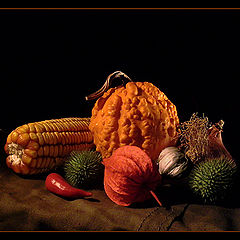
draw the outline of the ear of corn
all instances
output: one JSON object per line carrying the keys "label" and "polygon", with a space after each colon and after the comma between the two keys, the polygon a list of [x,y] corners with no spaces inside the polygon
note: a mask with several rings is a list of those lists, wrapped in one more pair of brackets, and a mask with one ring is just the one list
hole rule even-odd
{"label": "ear of corn", "polygon": [[6,160],[7,166],[17,173],[24,174],[36,174],[48,171],[62,165],[67,155],[74,150],[89,150],[94,146],[93,141],[93,137],[88,127],[90,122],[90,118],[63,118],[59,119],[56,119],[30,123],[18,127],[9,134],[4,148],[7,154],[9,155]]}

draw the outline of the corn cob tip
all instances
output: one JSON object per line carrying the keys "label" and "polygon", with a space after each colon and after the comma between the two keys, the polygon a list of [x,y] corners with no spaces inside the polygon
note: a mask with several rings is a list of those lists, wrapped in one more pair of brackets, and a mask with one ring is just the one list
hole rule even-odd
{"label": "corn cob tip", "polygon": [[89,118],[65,118],[63,119],[45,120],[45,121],[26,124],[17,128],[9,134],[4,148],[7,154],[9,155],[6,160],[6,163],[8,167],[13,169],[16,173],[27,174],[36,174],[52,170],[63,164],[67,155],[74,150],[89,150],[94,146],[92,135],[88,127],[89,123]]}

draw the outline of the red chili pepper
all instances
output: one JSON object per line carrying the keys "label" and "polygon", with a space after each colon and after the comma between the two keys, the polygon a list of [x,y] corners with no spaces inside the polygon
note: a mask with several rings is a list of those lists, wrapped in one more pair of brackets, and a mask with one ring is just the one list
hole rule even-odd
{"label": "red chili pepper", "polygon": [[56,173],[52,173],[47,176],[45,183],[46,188],[51,192],[64,197],[74,199],[92,196],[92,194],[91,192],[87,192],[83,190],[76,188],[67,183],[67,182],[63,177]]}

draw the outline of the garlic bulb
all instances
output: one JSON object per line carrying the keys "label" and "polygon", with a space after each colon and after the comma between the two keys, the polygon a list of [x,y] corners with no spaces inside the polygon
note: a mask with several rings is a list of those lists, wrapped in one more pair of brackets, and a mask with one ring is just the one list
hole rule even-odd
{"label": "garlic bulb", "polygon": [[182,173],[186,170],[188,163],[187,159],[185,157],[184,153],[180,151],[177,147],[168,147],[164,149],[163,149],[160,154],[158,158],[159,172],[162,175],[166,175],[172,177],[180,177]]}

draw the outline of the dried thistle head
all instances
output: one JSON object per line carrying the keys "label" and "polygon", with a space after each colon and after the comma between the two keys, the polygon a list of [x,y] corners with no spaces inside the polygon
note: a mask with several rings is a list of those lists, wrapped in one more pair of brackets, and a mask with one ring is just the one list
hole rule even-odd
{"label": "dried thistle head", "polygon": [[204,156],[207,154],[208,148],[208,131],[210,124],[208,118],[203,116],[204,117],[199,117],[198,118],[197,113],[193,113],[189,121],[186,121],[180,124],[179,129],[180,127],[180,141],[182,146],[185,150],[186,155],[194,164],[199,161],[203,160]]}

